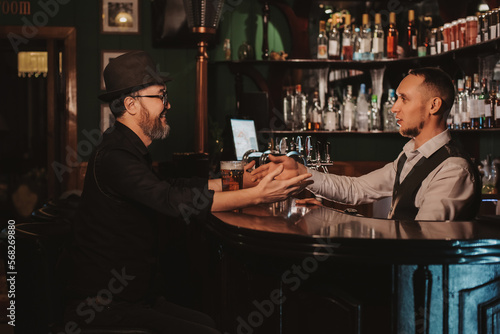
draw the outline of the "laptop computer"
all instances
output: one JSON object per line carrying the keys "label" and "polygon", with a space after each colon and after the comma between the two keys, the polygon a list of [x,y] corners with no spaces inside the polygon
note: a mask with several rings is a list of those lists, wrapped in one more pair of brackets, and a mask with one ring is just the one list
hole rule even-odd
{"label": "laptop computer", "polygon": [[253,120],[239,119],[230,119],[231,127],[234,146],[237,160],[242,160],[244,154],[248,151],[252,149],[259,151],[255,126],[255,122]]}

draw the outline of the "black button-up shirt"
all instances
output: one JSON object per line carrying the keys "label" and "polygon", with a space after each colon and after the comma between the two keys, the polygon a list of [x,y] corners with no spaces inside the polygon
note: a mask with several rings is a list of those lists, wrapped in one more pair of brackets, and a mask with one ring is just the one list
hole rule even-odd
{"label": "black button-up shirt", "polygon": [[213,191],[208,190],[208,180],[199,178],[163,180],[153,171],[151,158],[146,146],[134,132],[120,122],[116,122],[114,127],[107,130],[102,141],[94,151],[89,161],[85,179],[82,201],[75,224],[72,257],[74,268],[73,277],[70,281],[70,289],[73,297],[79,298],[107,294],[103,289],[110,291],[114,300],[140,301],[148,297],[155,272],[158,213],[165,215],[169,224],[168,217],[175,217],[183,219],[188,223],[193,219],[203,219],[210,211],[213,199]]}

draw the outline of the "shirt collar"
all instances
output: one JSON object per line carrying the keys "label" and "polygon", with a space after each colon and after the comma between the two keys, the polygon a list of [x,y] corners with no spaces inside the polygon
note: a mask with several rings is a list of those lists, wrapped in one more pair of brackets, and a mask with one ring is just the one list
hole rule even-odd
{"label": "shirt collar", "polygon": [[142,155],[146,155],[150,153],[149,152],[147,148],[137,134],[132,130],[128,127],[122,123],[116,120],[114,125],[116,129],[117,130],[124,135],[124,136]]}
{"label": "shirt collar", "polygon": [[444,145],[448,143],[451,139],[450,131],[447,128],[446,130],[435,136],[426,142],[416,150],[414,149],[415,145],[415,140],[411,139],[403,148],[403,150],[407,156],[414,155],[418,152],[424,156],[424,157],[428,158],[440,148]]}

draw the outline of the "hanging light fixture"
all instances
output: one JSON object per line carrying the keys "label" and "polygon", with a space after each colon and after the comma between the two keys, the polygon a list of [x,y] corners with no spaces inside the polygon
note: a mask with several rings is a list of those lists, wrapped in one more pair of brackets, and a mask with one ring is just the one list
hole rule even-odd
{"label": "hanging light fixture", "polygon": [[190,30],[196,37],[198,41],[197,45],[196,66],[196,107],[195,130],[195,151],[199,153],[207,151],[208,147],[207,142],[208,142],[207,89],[207,67],[208,61],[207,48],[209,40],[215,35],[224,3],[224,0],[184,0],[184,5],[187,17],[188,26]]}

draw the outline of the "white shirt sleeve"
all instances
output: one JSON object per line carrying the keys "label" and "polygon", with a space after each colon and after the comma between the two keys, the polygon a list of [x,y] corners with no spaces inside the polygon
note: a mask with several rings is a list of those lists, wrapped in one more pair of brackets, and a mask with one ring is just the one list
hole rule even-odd
{"label": "white shirt sleeve", "polygon": [[326,174],[310,169],[308,170],[312,175],[313,184],[307,188],[316,195],[340,203],[357,205],[360,204],[371,203],[379,199],[392,196],[394,182],[396,170],[396,162],[392,162],[379,169],[365,175],[358,177],[351,177],[332,174]]}
{"label": "white shirt sleeve", "polygon": [[[452,157],[446,160],[435,169],[424,179],[415,199],[415,204],[418,210],[415,220],[454,220],[457,215],[465,206],[470,204],[470,199],[474,197],[474,186],[473,173],[464,159]],[[311,169],[307,170],[312,174],[313,184],[307,188],[316,195],[340,203],[356,205],[360,204],[371,203],[379,199],[392,196],[397,164],[397,160],[375,171],[359,177],[352,177],[321,173]]]}

